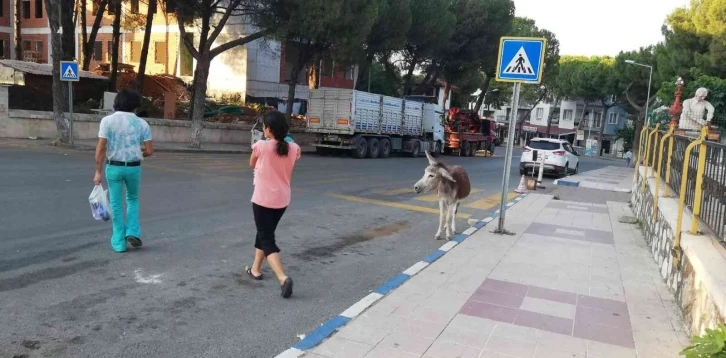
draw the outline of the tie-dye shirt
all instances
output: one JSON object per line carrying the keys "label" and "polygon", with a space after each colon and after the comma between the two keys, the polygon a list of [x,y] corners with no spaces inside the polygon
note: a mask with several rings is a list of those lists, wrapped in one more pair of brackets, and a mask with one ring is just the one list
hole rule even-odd
{"label": "tie-dye shirt", "polygon": [[101,119],[98,137],[107,139],[107,151],[106,155],[108,160],[127,162],[142,161],[143,157],[141,146],[143,142],[152,140],[150,128],[147,122],[132,113],[118,111]]}

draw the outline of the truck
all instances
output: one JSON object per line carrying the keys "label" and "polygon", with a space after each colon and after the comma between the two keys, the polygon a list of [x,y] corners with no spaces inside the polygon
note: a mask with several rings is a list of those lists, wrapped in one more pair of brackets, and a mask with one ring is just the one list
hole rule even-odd
{"label": "truck", "polygon": [[460,156],[473,156],[480,150],[485,150],[488,155],[492,155],[496,144],[497,137],[494,130],[495,126],[495,122],[482,118],[474,111],[457,108],[450,108],[449,115],[445,123],[445,144],[443,150],[445,154],[457,154]]}
{"label": "truck", "polygon": [[439,105],[413,100],[409,100],[349,89],[319,89],[310,91],[306,116],[307,122],[307,132],[315,134],[316,138],[313,144],[319,154],[327,154],[336,151],[348,151],[356,158],[386,158],[395,152],[405,153],[416,158],[425,151],[441,153],[446,145],[443,123],[443,111]]}

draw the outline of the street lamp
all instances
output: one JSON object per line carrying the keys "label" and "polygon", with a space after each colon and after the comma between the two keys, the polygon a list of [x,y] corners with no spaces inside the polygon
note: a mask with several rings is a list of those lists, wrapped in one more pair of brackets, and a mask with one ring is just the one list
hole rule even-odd
{"label": "street lamp", "polygon": [[648,113],[650,98],[651,87],[652,77],[653,67],[649,65],[638,63],[632,60],[625,60],[625,63],[638,66],[649,68],[650,72],[648,85],[648,89],[647,98],[645,106],[646,126],[650,125],[648,117]]}

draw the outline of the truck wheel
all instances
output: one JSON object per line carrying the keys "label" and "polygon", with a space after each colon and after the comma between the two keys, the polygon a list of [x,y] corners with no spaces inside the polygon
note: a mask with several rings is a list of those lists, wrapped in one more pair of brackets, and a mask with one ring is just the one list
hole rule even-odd
{"label": "truck wheel", "polygon": [[352,150],[352,154],[354,158],[361,159],[366,157],[368,150],[368,145],[366,139],[363,137],[359,137],[356,141],[356,147]]}
{"label": "truck wheel", "polygon": [[375,138],[369,138],[368,143],[368,148],[367,155],[365,155],[369,158],[376,158],[379,156],[380,148],[379,143],[380,145],[380,143],[378,139],[374,137]]}
{"label": "truck wheel", "polygon": [[467,156],[465,157],[471,156],[472,149],[471,144],[470,142],[463,142],[462,145],[461,152],[461,156]]}
{"label": "truck wheel", "polygon": [[414,141],[413,144],[411,153],[411,157],[415,158],[419,156],[420,154],[420,145],[419,141]]}
{"label": "truck wheel", "polygon": [[391,153],[391,144],[390,140],[386,138],[382,138],[379,142],[379,146],[380,150],[379,157],[382,158],[386,158],[390,157]]}
{"label": "truck wheel", "polygon": [[479,149],[479,143],[477,142],[473,142],[475,143],[471,143],[471,148],[469,156],[475,156],[477,152]]}

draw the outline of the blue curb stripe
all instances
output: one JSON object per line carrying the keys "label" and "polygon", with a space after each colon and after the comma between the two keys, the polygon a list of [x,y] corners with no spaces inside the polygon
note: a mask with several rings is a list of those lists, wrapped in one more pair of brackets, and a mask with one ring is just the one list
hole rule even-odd
{"label": "blue curb stripe", "polygon": [[308,350],[316,346],[335,332],[339,328],[348,323],[352,319],[341,316],[337,316],[323,324],[308,335],[293,347],[302,350]]}
{"label": "blue curb stripe", "polygon": [[[325,323],[316,329],[295,345],[292,347],[304,351],[312,349],[329,337],[338,329],[347,324],[352,319],[338,315]],[[410,279],[411,275],[400,273],[377,288],[374,292],[385,296]],[[441,250],[436,250],[421,261],[431,264],[447,253]],[[481,221],[477,222],[474,226],[477,230],[473,232],[475,233],[493,221],[499,216],[497,212],[490,215],[491,221],[487,222]],[[456,234],[452,241],[460,243],[467,239],[471,235],[461,234]],[[520,195],[512,201],[513,205],[506,207],[506,211],[518,203],[522,199],[527,196],[527,193]],[[577,182],[566,182],[559,182],[558,185],[571,186],[579,186]]]}
{"label": "blue curb stripe", "polygon": [[578,187],[579,186],[579,182],[575,182],[565,181],[559,180],[557,184],[557,185],[562,186]]}
{"label": "blue curb stripe", "polygon": [[434,262],[444,255],[446,253],[445,251],[437,250],[435,251],[423,259],[422,261],[429,263],[429,264]]}
{"label": "blue curb stripe", "polygon": [[[467,239],[469,235],[461,234],[459,234],[455,236],[452,241],[454,241],[460,243]],[[437,251],[439,251],[438,249]]]}
{"label": "blue curb stripe", "polygon": [[375,292],[385,296],[385,295],[405,282],[410,278],[410,276],[402,273],[387,281],[374,291]]}

